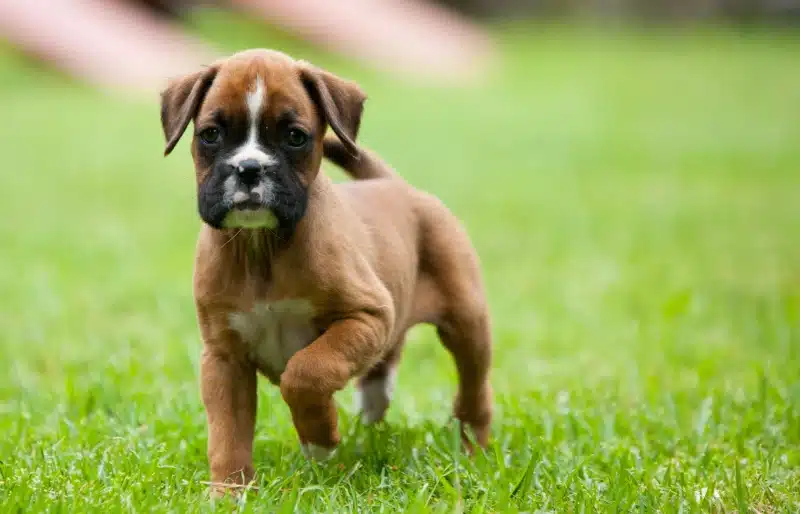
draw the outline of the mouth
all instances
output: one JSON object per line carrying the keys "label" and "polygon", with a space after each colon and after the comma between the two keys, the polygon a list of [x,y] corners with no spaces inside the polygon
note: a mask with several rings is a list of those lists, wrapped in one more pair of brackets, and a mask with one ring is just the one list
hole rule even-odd
{"label": "mouth", "polygon": [[246,228],[250,229],[263,228],[272,229],[278,226],[278,221],[273,212],[262,203],[262,195],[255,191],[248,194],[242,191],[238,191],[233,197],[233,205],[223,221],[223,225],[227,228]]}
{"label": "mouth", "polygon": [[272,211],[261,205],[254,207],[249,207],[237,205],[226,215],[223,221],[223,227],[228,228],[261,229],[259,228],[272,229],[278,227],[278,220]]}
{"label": "mouth", "polygon": [[232,210],[239,211],[253,211],[266,210],[265,206],[261,202],[251,199],[242,202],[236,203],[232,206]]}
{"label": "mouth", "polygon": [[239,181],[233,174],[225,180],[224,186],[225,192],[224,197],[225,211],[220,226],[224,228],[245,229],[272,229],[277,228],[279,224],[278,219],[272,209],[268,207],[269,193],[269,185],[260,180],[258,184],[246,184]]}
{"label": "mouth", "polygon": [[198,193],[198,208],[201,218],[212,227],[220,229],[263,229],[272,231],[280,229],[281,234],[290,234],[305,213],[307,201],[305,190],[295,181],[278,178],[274,180],[265,178],[255,182],[244,183],[236,175],[230,174],[226,176],[215,175],[215,180],[202,183]]}
{"label": "mouth", "polygon": [[235,192],[232,197],[232,208],[239,210],[258,210],[264,208],[263,203],[263,195],[258,188],[254,188],[249,192],[240,190]]}

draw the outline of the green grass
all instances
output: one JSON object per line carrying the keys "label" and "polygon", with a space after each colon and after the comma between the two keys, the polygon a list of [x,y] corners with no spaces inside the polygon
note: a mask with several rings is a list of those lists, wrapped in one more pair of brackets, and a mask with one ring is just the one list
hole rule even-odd
{"label": "green grass", "polygon": [[800,39],[786,34],[716,30],[601,33],[593,30],[517,24],[499,31],[505,60],[486,85],[458,90],[428,89],[394,82],[238,21],[204,17],[195,26],[227,48],[276,45],[361,81],[369,95],[362,140],[388,158],[411,182],[440,196],[465,222],[482,257],[493,317],[496,408],[493,443],[487,453],[470,460],[459,454],[448,418],[455,377],[452,364],[429,328],[414,331],[400,371],[398,391],[385,426],[368,430],[357,423],[350,389],[340,395],[344,441],[335,459],[326,465],[309,464],[301,457],[289,415],[277,389],[262,382],[255,452],[261,490],[236,504],[206,500],[205,420],[197,385],[199,343],[189,283],[197,228],[191,166],[185,141],[171,158],[163,159],[156,103],[135,104],[100,95],[30,63],[7,50],[0,54],[1,154],[0,293],[0,512],[332,511],[434,512],[631,512],[795,512],[800,510],[800,68]]}

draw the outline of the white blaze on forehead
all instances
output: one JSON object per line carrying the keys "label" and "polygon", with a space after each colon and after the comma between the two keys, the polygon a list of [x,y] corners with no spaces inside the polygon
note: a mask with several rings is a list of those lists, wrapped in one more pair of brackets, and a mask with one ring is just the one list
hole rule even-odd
{"label": "white blaze on forehead", "polygon": [[252,86],[245,94],[245,103],[247,107],[248,125],[248,129],[247,138],[244,144],[235,151],[232,157],[228,159],[227,163],[234,166],[238,166],[242,161],[250,159],[255,160],[262,166],[267,166],[277,164],[277,160],[274,155],[266,153],[261,147],[258,142],[258,126],[261,113],[263,109],[264,100],[266,91],[263,81],[261,77],[257,77]]}
{"label": "white blaze on forehead", "polygon": [[263,82],[260,76],[257,76],[253,86],[246,94],[246,102],[248,109],[248,120],[252,127],[256,125],[263,104],[264,92],[264,87]]}

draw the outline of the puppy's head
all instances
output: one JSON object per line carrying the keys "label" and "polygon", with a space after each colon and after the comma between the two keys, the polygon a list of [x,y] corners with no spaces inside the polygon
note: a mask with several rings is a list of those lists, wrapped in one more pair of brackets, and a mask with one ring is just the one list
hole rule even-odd
{"label": "puppy's head", "polygon": [[277,52],[265,50],[249,50],[215,63],[205,69],[173,81],[162,93],[161,118],[166,141],[165,155],[171,152],[190,123],[194,121],[192,153],[196,169],[199,213],[204,222],[215,228],[260,228],[292,230],[305,213],[309,187],[318,173],[322,156],[322,141],[328,125],[349,151],[356,155],[355,141],[358,132],[365,96],[356,84]]}

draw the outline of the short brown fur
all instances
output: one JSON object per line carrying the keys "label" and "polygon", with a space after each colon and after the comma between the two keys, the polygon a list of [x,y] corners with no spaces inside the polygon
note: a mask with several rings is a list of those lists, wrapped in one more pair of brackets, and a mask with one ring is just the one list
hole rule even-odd
{"label": "short brown fur", "polygon": [[[407,329],[419,323],[435,324],[443,344],[454,357],[460,381],[453,412],[472,431],[479,445],[487,445],[491,415],[490,361],[491,357],[490,327],[478,259],[461,224],[435,197],[412,188],[371,152],[360,151],[355,144],[364,96],[356,85],[275,52],[249,51],[211,65],[210,70],[174,82],[163,94],[163,123],[169,151],[177,141],[189,115],[199,127],[215,108],[224,107],[237,116],[245,116],[241,100],[255,74],[265,79],[268,98],[265,107],[271,115],[289,106],[315,131],[314,149],[300,178],[308,189],[308,209],[290,236],[261,229],[218,230],[203,224],[197,245],[194,279],[195,304],[204,345],[201,364],[201,388],[209,425],[209,458],[213,482],[244,483],[254,478],[252,452],[257,395],[256,382],[258,370],[279,387],[291,413],[300,441],[331,449],[340,441],[333,395],[355,377],[364,382],[385,377],[397,365]],[[252,358],[241,338],[229,325],[230,313],[252,310],[254,304],[292,298],[305,298],[313,305],[318,338],[292,356],[281,373]],[[335,185],[325,174],[318,174],[323,152],[359,180]],[[308,85],[330,98],[336,108],[332,109],[301,86],[309,75],[318,83]],[[324,139],[325,123],[337,127],[335,138]],[[197,165],[198,185],[209,171]]]}

